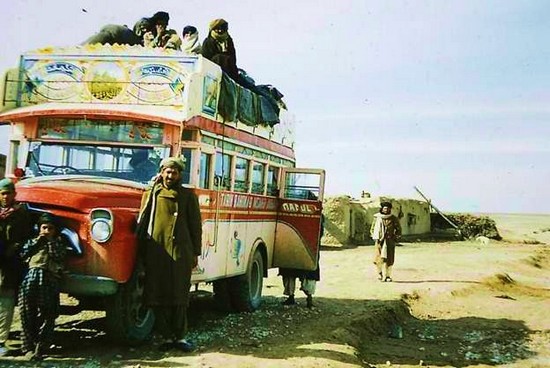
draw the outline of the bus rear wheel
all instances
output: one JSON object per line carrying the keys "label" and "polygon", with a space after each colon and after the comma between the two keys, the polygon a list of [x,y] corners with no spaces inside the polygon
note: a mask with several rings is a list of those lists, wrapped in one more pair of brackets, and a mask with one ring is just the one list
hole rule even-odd
{"label": "bus rear wheel", "polygon": [[144,281],[145,273],[143,265],[138,265],[129,281],[121,286],[116,294],[110,297],[107,301],[106,315],[107,333],[110,339],[118,343],[134,345],[147,341],[150,337],[152,332],[155,318],[152,310],[144,306],[142,302],[144,289]]}
{"label": "bus rear wheel", "polygon": [[232,278],[229,281],[229,290],[232,306],[238,311],[242,312],[249,311],[253,311],[259,308],[262,300],[262,293],[264,269],[264,261],[261,253],[259,249],[256,249],[248,264],[247,272],[243,275]]}

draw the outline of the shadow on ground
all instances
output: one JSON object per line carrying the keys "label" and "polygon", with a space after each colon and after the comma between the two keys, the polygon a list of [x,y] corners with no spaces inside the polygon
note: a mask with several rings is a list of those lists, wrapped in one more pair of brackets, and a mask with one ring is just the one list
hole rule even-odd
{"label": "shadow on ground", "polygon": [[[410,314],[408,305],[403,301],[360,300],[317,298],[313,309],[306,309],[304,299],[299,298],[296,306],[283,306],[277,297],[265,297],[261,309],[252,313],[225,313],[217,310],[211,295],[202,293],[192,301],[190,312],[190,338],[198,345],[198,350],[190,355],[174,351],[162,353],[152,341],[137,347],[116,346],[109,341],[103,331],[105,320],[87,312],[88,319],[71,321],[58,324],[55,334],[55,348],[41,365],[60,367],[81,367],[89,368],[126,365],[165,367],[175,366],[171,359],[188,356],[194,357],[209,353],[218,353],[249,359],[267,360],[297,358],[321,358],[328,361],[368,366],[385,363],[418,365],[421,361],[426,365],[436,366],[448,365],[463,367],[474,364],[495,365],[519,361],[533,355],[526,345],[530,332],[523,322],[505,319],[489,319],[473,317],[425,320],[415,318]],[[25,362],[22,357],[0,359],[0,366],[36,366],[35,362]],[[18,341],[11,340],[12,347],[17,347]],[[177,366],[186,366],[178,361]]]}

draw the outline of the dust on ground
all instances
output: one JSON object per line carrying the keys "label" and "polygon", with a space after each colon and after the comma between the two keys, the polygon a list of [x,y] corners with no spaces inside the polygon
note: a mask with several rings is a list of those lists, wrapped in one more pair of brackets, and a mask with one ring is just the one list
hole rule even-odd
{"label": "dust on ground", "polygon": [[[299,298],[296,306],[282,306],[282,286],[275,270],[270,270],[268,278],[264,280],[264,300],[260,310],[253,313],[229,314],[218,311],[208,291],[197,293],[191,305],[190,337],[198,344],[198,350],[191,354],[159,351],[154,342],[136,347],[123,347],[110,344],[103,331],[104,313],[87,311],[71,316],[62,316],[58,319],[55,338],[56,347],[50,357],[40,362],[27,362],[21,357],[10,357],[0,360],[0,366],[77,367],[386,367],[415,367],[420,366],[443,367],[550,367],[550,248],[545,245],[512,240],[487,244],[470,242],[407,243],[397,249],[393,283],[378,282],[371,263],[373,248],[369,246],[352,248],[324,249],[321,256],[321,278],[311,311],[305,307],[305,298]],[[14,338],[9,342],[16,347],[19,327],[16,323]]]}

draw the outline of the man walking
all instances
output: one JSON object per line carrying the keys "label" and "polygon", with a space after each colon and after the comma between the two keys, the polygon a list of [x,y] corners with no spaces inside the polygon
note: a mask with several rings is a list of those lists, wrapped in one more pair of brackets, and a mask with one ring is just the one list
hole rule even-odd
{"label": "man walking", "polygon": [[164,349],[173,348],[188,352],[194,349],[194,345],[185,339],[187,331],[187,310],[192,269],[196,267],[201,253],[202,224],[198,199],[194,192],[180,185],[185,163],[181,158],[171,157],[161,161],[160,173],[152,186],[146,190],[142,198],[142,204],[138,221],[141,237],[141,253],[145,266],[145,287],[144,294],[145,304],[153,309],[155,316],[155,330],[164,337],[166,342],[160,347]]}
{"label": "man walking", "polygon": [[[395,257],[395,248],[397,241],[401,235],[401,226],[398,218],[391,213],[392,206],[391,202],[382,202],[379,213],[374,215],[374,220],[371,227],[371,236],[375,243],[375,254],[374,261],[378,274],[378,279],[381,281],[392,282],[391,272]],[[383,265],[384,266],[385,276],[383,272]]]}

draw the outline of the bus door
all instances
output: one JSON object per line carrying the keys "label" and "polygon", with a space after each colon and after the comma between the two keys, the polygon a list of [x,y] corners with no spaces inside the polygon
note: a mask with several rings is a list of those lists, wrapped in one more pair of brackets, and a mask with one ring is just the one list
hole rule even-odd
{"label": "bus door", "polygon": [[273,263],[274,267],[294,268],[308,270],[312,270],[316,268],[318,256],[322,213],[322,203],[324,191],[325,171],[318,169],[306,169],[282,168],[279,192],[279,200],[274,248]]}

